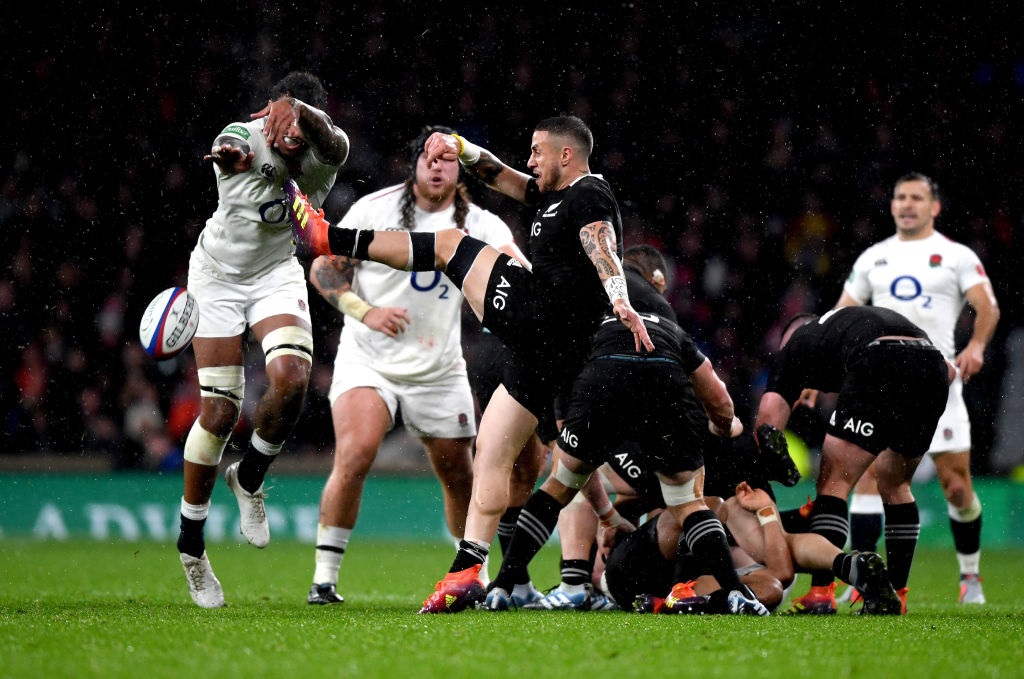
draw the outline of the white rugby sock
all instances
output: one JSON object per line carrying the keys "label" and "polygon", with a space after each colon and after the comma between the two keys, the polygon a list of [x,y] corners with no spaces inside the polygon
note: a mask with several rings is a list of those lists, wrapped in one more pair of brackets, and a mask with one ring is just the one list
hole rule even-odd
{"label": "white rugby sock", "polygon": [[322,525],[318,525],[315,559],[316,564],[313,579],[313,584],[337,584],[338,574],[352,530],[347,528]]}

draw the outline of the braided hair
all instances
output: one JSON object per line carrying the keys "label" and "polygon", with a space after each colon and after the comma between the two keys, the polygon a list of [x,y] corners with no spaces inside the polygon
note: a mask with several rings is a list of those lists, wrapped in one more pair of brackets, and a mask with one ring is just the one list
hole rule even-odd
{"label": "braided hair", "polygon": [[[403,192],[400,202],[400,223],[403,228],[410,231],[414,228],[415,208],[415,196],[414,191],[417,163],[424,150],[427,139],[435,132],[446,134],[451,134],[455,131],[445,126],[435,125],[429,125],[424,127],[419,136],[409,144],[410,173],[403,185]],[[469,211],[469,206],[472,202],[464,182],[458,181],[456,185],[454,203],[454,217],[456,228],[464,231],[466,217]],[[460,167],[460,178],[462,171]]]}

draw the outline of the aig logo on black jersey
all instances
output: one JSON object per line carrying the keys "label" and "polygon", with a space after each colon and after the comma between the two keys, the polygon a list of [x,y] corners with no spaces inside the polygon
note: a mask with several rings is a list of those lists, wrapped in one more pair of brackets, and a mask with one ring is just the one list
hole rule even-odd
{"label": "aig logo on black jersey", "polygon": [[[874,424],[870,422],[857,419],[851,417],[845,421],[841,429],[844,431],[849,431],[857,435],[868,437],[872,436],[874,432]],[[837,421],[834,410],[830,419],[830,425],[835,426]]]}
{"label": "aig logo on black jersey", "polygon": [[633,479],[637,479],[641,477],[643,473],[642,468],[634,460],[630,458],[629,454],[625,452],[621,452],[612,456],[617,462],[619,466],[625,473],[629,477]]}
{"label": "aig logo on black jersey", "polygon": [[563,428],[560,437],[561,441],[566,444],[567,448],[574,449],[578,446],[578,437],[567,428]]}
{"label": "aig logo on black jersey", "polygon": [[497,285],[492,300],[492,306],[498,310],[504,310],[510,291],[510,282],[502,275],[500,281]]}

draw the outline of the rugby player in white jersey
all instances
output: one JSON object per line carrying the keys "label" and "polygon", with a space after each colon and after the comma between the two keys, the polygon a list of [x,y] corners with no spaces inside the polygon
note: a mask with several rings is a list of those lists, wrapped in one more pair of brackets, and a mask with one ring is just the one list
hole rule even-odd
{"label": "rugby player in white jersey", "polygon": [[242,460],[226,468],[225,479],[240,505],[240,530],[250,543],[262,549],[270,540],[264,505],[263,478],[301,413],[310,374],[313,345],[304,270],[295,257],[282,186],[291,176],[318,206],[326,198],[349,151],[348,137],[325,114],[326,93],[320,80],[307,72],[291,72],[271,89],[270,102],[248,122],[231,123],[218,135],[206,160],[213,162],[219,205],[200,234],[190,259],[188,288],[200,304],[200,318],[193,344],[202,399],[200,414],[187,437],[184,449],[184,490],[181,506],[181,528],[177,544],[193,601],[204,609],[224,606],[223,590],[212,569],[205,550],[204,527],[222,453],[237,422],[244,398],[243,341],[249,330],[264,352],[268,386],[255,407],[252,437]]}
{"label": "rugby player in white jersey", "polygon": [[[890,207],[897,233],[867,248],[858,258],[835,307],[869,304],[897,311],[926,331],[933,344],[959,369],[950,387],[946,408],[938,424],[928,452],[934,462],[947,505],[960,571],[960,603],[985,604],[979,571],[982,509],[970,476],[970,423],[962,392],[964,384],[983,367],[985,348],[993,336],[1000,314],[992,286],[978,257],[969,247],[951,240],[934,228],[942,205],[936,182],[921,173],[910,173],[896,180]],[[855,486],[850,505],[852,549],[872,551],[882,531],[883,506],[872,466]],[[953,334],[966,302],[976,311],[970,340],[958,355]],[[886,530],[886,542],[902,538]]]}
{"label": "rugby player in white jersey", "polygon": [[[379,263],[323,255],[312,262],[309,278],[316,289],[347,317],[339,342],[330,394],[336,445],[333,469],[322,491],[313,582],[307,599],[310,604],[337,604],[343,601],[336,588],[340,566],[358,515],[365,479],[399,410],[406,428],[421,441],[441,484],[448,527],[454,537],[462,540],[472,488],[472,443],[476,432],[475,407],[461,345],[462,292],[438,271],[405,272]],[[428,126],[410,145],[410,177],[404,182],[369,194],[354,203],[339,224],[345,228],[431,233],[455,227],[528,265],[508,226],[496,215],[473,204],[464,184],[459,181],[460,164],[454,159],[427,164],[424,143],[433,132],[452,134],[450,127]]]}

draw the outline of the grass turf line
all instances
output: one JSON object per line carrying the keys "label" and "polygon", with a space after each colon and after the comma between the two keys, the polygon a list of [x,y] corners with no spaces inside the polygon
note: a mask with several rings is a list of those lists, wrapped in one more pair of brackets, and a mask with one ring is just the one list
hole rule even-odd
{"label": "grass turf line", "polygon": [[[314,607],[304,603],[313,567],[313,548],[308,544],[274,543],[265,551],[238,544],[210,545],[210,557],[230,603],[224,610],[204,611],[191,604],[174,544],[111,542],[41,543],[8,539],[0,552],[0,676],[5,677],[269,677],[518,677],[572,673],[618,677],[682,676],[731,677],[752,671],[759,677],[886,676],[943,676],[955,670],[961,678],[1018,674],[1020,638],[1024,637],[1024,580],[1016,575],[1021,552],[985,550],[982,563],[989,605],[967,608],[956,603],[956,563],[952,550],[919,550],[911,578],[910,615],[900,618],[862,618],[841,613],[832,617],[735,617],[645,616],[623,613],[512,612],[500,614],[472,611],[453,616],[416,616],[415,612],[451,560],[450,546],[353,541],[343,567],[339,590],[347,600],[341,607]],[[539,588],[558,581],[558,550],[551,545],[542,551],[530,572]],[[794,590],[806,591],[805,575]]]}

